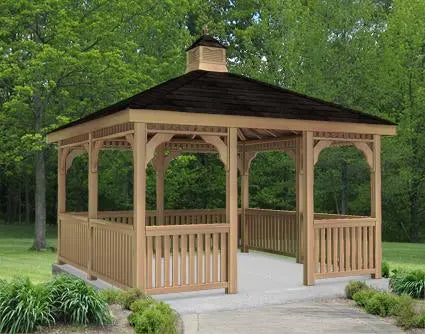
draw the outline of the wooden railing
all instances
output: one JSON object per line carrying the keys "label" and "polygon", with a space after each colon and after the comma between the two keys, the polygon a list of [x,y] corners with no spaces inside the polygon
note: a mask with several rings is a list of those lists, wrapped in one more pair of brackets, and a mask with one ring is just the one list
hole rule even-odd
{"label": "wooden railing", "polygon": [[88,224],[87,217],[76,214],[60,214],[59,219],[58,234],[59,238],[58,242],[59,248],[59,252],[58,256],[60,261],[62,262],[71,264],[76,267],[84,270],[87,269],[88,259]]}
{"label": "wooden railing", "polygon": [[230,228],[228,224],[193,224],[188,225],[146,226],[147,286],[147,294],[155,294],[221,288],[227,288],[228,237]]}
{"label": "wooden railing", "polygon": [[134,233],[133,226],[122,223],[114,223],[96,219],[90,219],[90,224],[92,231],[92,248],[91,252],[92,256],[91,270],[91,274],[117,285],[125,287],[132,287],[134,278],[133,274],[134,260]]}
{"label": "wooden railing", "polygon": [[246,214],[248,234],[248,247],[254,249],[291,256],[295,256],[297,247],[297,240],[296,213],[292,211],[273,210],[263,209],[247,209]]}
{"label": "wooden railing", "polygon": [[314,250],[315,272],[315,278],[321,278],[356,275],[371,274],[375,272],[375,226],[376,222],[375,218],[359,217],[349,218],[314,219],[314,225],[315,245]]}

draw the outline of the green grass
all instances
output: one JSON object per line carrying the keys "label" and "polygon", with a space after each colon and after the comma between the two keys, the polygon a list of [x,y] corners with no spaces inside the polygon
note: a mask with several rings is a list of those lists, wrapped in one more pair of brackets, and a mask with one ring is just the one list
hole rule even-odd
{"label": "green grass", "polygon": [[[0,278],[9,280],[14,277],[19,276],[28,276],[33,282],[37,283],[47,281],[51,276],[51,266],[56,260],[56,253],[50,250],[37,252],[30,249],[33,243],[34,225],[10,225],[0,224]],[[48,225],[47,230],[47,238],[48,246],[56,247],[56,228]]]}
{"label": "green grass", "polygon": [[[33,237],[34,225],[10,225],[0,224],[0,278],[6,279],[10,279],[16,276],[27,276],[34,282],[43,282],[50,278],[51,274],[51,266],[56,260],[56,254],[51,251],[47,251],[37,252],[30,249],[33,242]],[[383,242],[383,260],[389,262],[391,270],[395,268],[418,269],[425,269],[425,244],[396,243],[390,242]],[[49,225],[47,229],[48,245],[56,247],[56,228]]]}
{"label": "green grass", "polygon": [[383,260],[388,262],[390,266],[390,270],[395,268],[416,269],[421,269],[425,270],[425,243],[409,243],[387,242],[383,242]]}

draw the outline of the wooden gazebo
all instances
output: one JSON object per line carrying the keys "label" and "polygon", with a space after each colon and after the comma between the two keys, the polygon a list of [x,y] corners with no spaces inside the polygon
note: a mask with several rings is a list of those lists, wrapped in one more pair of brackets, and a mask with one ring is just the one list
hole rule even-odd
{"label": "wooden gazebo", "polygon": [[[237,250],[257,249],[294,256],[304,267],[304,284],[313,285],[316,279],[367,274],[381,278],[381,135],[396,135],[396,125],[386,120],[228,72],[226,64],[226,48],[211,36],[202,36],[187,51],[187,68],[185,74],[57,129],[48,135],[48,142],[58,144],[58,262],[69,264],[87,272],[89,279],[100,278],[122,287],[137,287],[149,294],[224,288],[229,293],[237,293]],[[371,217],[314,214],[314,166],[322,150],[333,145],[352,145],[363,152],[371,171]],[[164,174],[169,162],[181,152],[218,153],[226,171],[226,209],[164,210]],[[296,212],[249,208],[248,179],[250,164],[256,153],[266,151],[285,151],[296,160]],[[101,150],[133,150],[134,188],[133,211],[98,212],[98,157]],[[89,154],[89,195],[88,212],[66,212],[66,175],[75,156]],[[153,166],[157,176],[156,211],[146,210],[146,167],[150,162]],[[241,178],[241,207],[238,209],[238,171]]]}

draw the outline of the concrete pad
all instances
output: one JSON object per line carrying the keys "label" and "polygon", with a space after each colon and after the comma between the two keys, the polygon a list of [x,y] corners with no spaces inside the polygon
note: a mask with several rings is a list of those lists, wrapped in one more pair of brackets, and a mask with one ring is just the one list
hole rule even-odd
{"label": "concrete pad", "polygon": [[293,258],[260,252],[249,251],[251,253],[238,253],[238,293],[233,295],[225,295],[224,289],[195,292],[179,293],[155,296],[156,299],[168,302],[179,314],[201,313],[258,307],[269,305],[299,302],[309,300],[326,299],[344,296],[344,289],[348,281],[355,279],[364,281],[373,286],[383,290],[389,289],[387,279],[374,280],[367,276],[348,277],[317,280],[315,286],[307,287],[302,284],[303,270],[302,264],[297,264]]}
{"label": "concrete pad", "polygon": [[299,303],[271,306],[250,309],[215,312],[200,314],[188,314],[183,316],[185,328],[185,334],[211,334],[215,333],[226,334],[234,333],[247,334],[270,334],[293,333],[297,334],[304,333],[342,333],[346,334],[357,333],[379,333],[394,334],[404,333],[400,329],[378,317],[367,314],[343,302],[305,302]]}

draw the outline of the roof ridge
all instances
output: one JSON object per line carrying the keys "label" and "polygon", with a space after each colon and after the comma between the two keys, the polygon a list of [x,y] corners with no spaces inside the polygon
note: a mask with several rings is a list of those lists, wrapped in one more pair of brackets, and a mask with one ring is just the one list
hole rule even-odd
{"label": "roof ridge", "polygon": [[391,121],[384,118],[367,113],[366,112],[353,109],[340,104],[314,97],[285,88],[280,86],[261,81],[256,79],[250,78],[241,74],[234,73],[228,72],[229,75],[243,79],[266,87],[275,89],[279,91],[283,91],[290,94],[300,97],[309,99],[319,103],[325,105],[337,108],[343,109],[348,112],[355,114],[358,114],[372,118],[376,120],[387,122],[390,125],[398,125]]}

